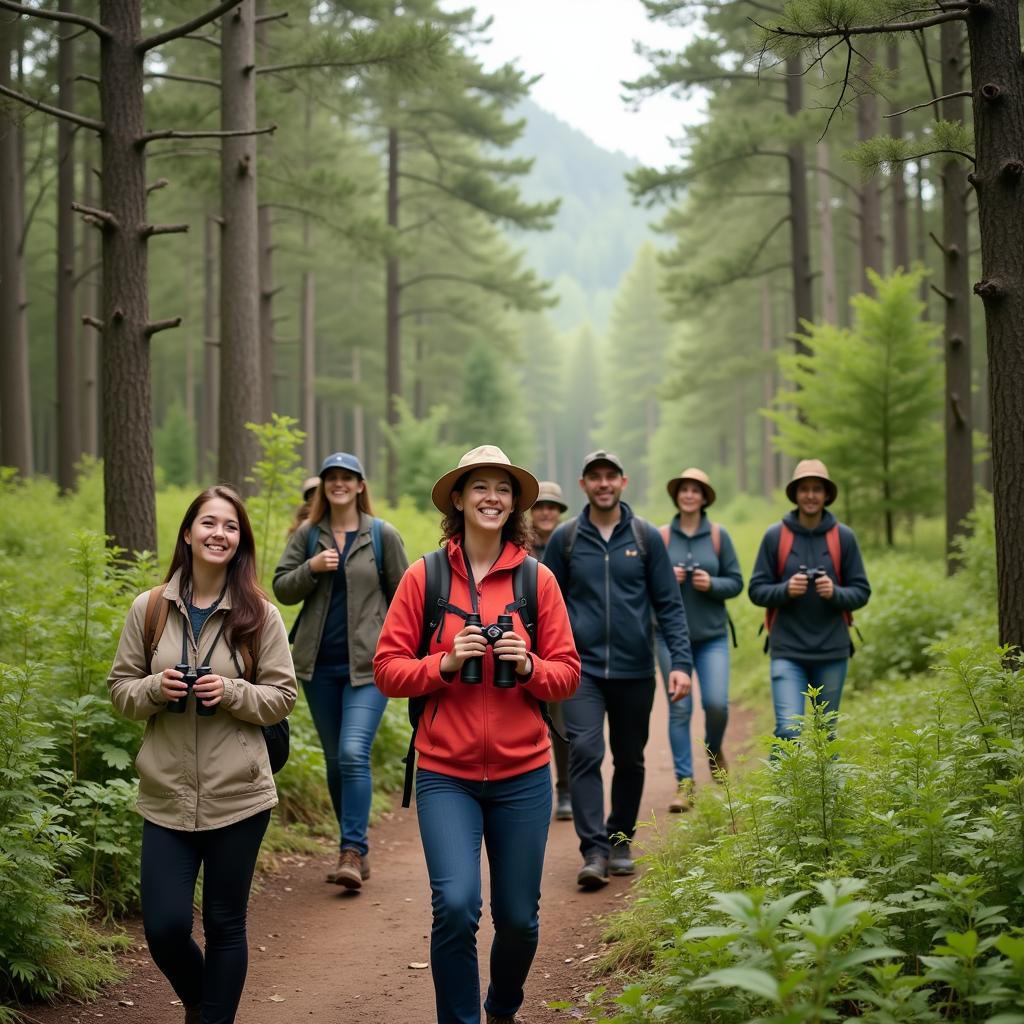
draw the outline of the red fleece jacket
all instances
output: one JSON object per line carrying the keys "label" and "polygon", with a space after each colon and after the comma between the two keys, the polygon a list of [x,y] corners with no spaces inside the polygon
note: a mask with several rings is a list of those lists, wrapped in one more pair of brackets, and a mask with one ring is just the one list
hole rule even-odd
{"label": "red fleece jacket", "polygon": [[[561,592],[551,572],[543,565],[538,566],[537,650],[531,650],[534,670],[527,681],[507,689],[493,686],[493,659],[490,650],[483,660],[483,685],[463,684],[457,674],[447,679],[440,671],[441,658],[452,648],[454,636],[466,625],[460,617],[450,612],[445,615],[440,643],[435,630],[427,657],[416,657],[423,628],[425,577],[424,561],[420,558],[405,572],[386,616],[374,659],[375,682],[387,697],[429,696],[415,737],[420,768],[471,780],[494,780],[512,777],[542,766],[550,761],[550,741],[537,701],[561,701],[574,694],[580,679],[580,664]],[[525,559],[527,551],[508,541],[495,564],[477,585],[479,609],[484,624],[493,623],[513,600],[512,570]],[[448,542],[447,553],[453,571],[449,603],[468,611],[472,608],[460,537]],[[515,632],[530,642],[518,614],[513,616]]]}

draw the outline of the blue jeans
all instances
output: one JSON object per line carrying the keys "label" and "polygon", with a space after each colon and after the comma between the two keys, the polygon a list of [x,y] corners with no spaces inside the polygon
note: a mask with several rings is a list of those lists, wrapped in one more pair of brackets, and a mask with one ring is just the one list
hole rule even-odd
{"label": "blue jeans", "polygon": [[800,726],[792,717],[805,713],[805,694],[809,685],[822,690],[817,703],[826,703],[828,711],[838,711],[848,667],[848,658],[829,661],[813,661],[771,658],[771,683],[776,723],[774,734],[778,738],[795,739],[799,736]]}
{"label": "blue jeans", "polygon": [[491,1015],[512,1017],[524,1001],[523,987],[537,948],[539,932],[539,906],[542,872],[552,802],[551,769],[546,765],[521,775],[496,781],[469,781],[419,768],[416,777],[416,800],[420,831],[432,892],[433,921],[430,952],[438,1024],[480,1024],[480,999],[476,936],[481,910],[481,840],[486,846],[490,869],[491,911],[495,932],[490,954],[490,982],[484,1007]]}
{"label": "blue jeans", "polygon": [[[692,643],[695,672],[694,684],[699,687],[701,704],[705,717],[705,748],[716,754],[721,751],[728,720],[728,693],[730,669],[729,637],[723,635],[706,641]],[[669,703],[669,739],[677,781],[693,778],[693,771],[690,727],[693,705],[693,690],[691,694],[676,703]],[[671,664],[667,646],[659,633],[656,648],[660,672],[667,694],[667,682]]]}
{"label": "blue jeans", "polygon": [[314,670],[313,679],[302,684],[325,756],[327,786],[340,831],[340,848],[355,848],[362,856],[368,852],[367,833],[372,797],[372,781],[370,763],[371,748],[387,703],[387,698],[372,684],[352,687],[347,674],[339,675],[318,667]]}

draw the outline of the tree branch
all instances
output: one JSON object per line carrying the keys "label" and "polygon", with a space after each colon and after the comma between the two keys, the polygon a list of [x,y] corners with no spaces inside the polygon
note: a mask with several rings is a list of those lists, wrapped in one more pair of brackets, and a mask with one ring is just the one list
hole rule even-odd
{"label": "tree branch", "polygon": [[[965,21],[968,15],[966,10],[954,10],[915,21],[855,26],[836,27],[817,30],[794,30],[777,26],[769,28],[750,19],[757,27],[771,35],[777,35],[790,38],[821,39],[840,37],[847,38],[857,35],[866,35],[879,34],[890,35],[927,28],[950,21]],[[973,5],[973,9],[981,9],[983,4],[979,2]]]}
{"label": "tree branch", "polygon": [[146,191],[148,195],[160,189],[167,187],[169,183],[168,179],[164,178],[160,178],[147,187]]}
{"label": "tree branch", "polygon": [[963,97],[970,97],[972,94],[970,90],[962,90],[941,96],[937,96],[932,99],[923,102],[895,112],[883,115],[884,118],[888,118],[900,116],[904,114],[936,104],[948,99]]}
{"label": "tree branch", "polygon": [[274,14],[265,14],[257,16],[255,20],[255,24],[262,24],[268,22],[287,18],[289,14],[288,10]]}
{"label": "tree branch", "polygon": [[936,234],[932,231],[928,232],[930,238],[940,250],[944,254],[948,254],[948,248],[944,242],[940,240]]}
{"label": "tree branch", "polygon": [[140,232],[141,237],[146,238],[158,235],[181,233],[188,233],[190,225],[186,223],[178,223],[176,224],[145,224],[141,227]]}
{"label": "tree branch", "polygon": [[161,331],[178,327],[183,321],[181,316],[148,322],[144,328],[144,333],[146,337],[151,337],[152,335]]}
{"label": "tree branch", "polygon": [[931,290],[944,299],[947,303],[951,303],[955,301],[954,296],[939,287],[932,282],[929,286]]}
{"label": "tree branch", "polygon": [[99,209],[76,202],[72,202],[71,207],[73,210],[102,223],[106,228],[115,229],[119,229],[120,225],[116,217],[108,211]]}
{"label": "tree branch", "polygon": [[204,130],[190,131],[164,130],[146,133],[137,140],[137,145],[144,146],[153,141],[165,139],[210,138],[221,138],[272,134],[277,128],[276,123],[265,128],[249,130]]}
{"label": "tree branch", "polygon": [[103,122],[44,103],[10,88],[0,84],[0,95],[16,100],[32,108],[97,132],[102,134],[106,127]]}
{"label": "tree branch", "polygon": [[7,0],[0,0],[0,8],[16,13],[53,21],[71,23],[87,28],[103,38],[112,38],[113,34],[108,28],[95,20],[83,15],[55,10],[42,9]]}
{"label": "tree branch", "polygon": [[145,77],[198,84],[202,84],[220,89],[220,82],[212,78],[201,76],[187,75],[172,73],[167,73],[147,72]]}
{"label": "tree branch", "polygon": [[84,314],[81,318],[83,324],[93,327],[97,331],[102,333],[104,329],[104,325],[103,321],[89,314]]}
{"label": "tree branch", "polygon": [[100,79],[93,75],[83,73],[75,75],[75,81],[81,81],[90,83],[97,86],[100,84]]}
{"label": "tree branch", "polygon": [[136,47],[137,52],[144,53],[163,44],[185,36],[213,21],[234,7],[238,6],[240,0],[223,0],[217,6],[192,20],[176,27],[154,35],[142,40]]}

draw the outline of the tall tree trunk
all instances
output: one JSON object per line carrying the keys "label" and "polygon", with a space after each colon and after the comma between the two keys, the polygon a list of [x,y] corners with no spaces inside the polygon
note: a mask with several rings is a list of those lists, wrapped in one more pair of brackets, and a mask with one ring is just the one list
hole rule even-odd
{"label": "tall tree trunk", "polygon": [[[903,162],[896,162],[890,170],[891,196],[892,203],[891,212],[892,263],[893,269],[901,267],[905,270],[910,269],[910,255],[906,181]],[[892,139],[901,139],[903,135],[903,116],[899,114],[900,104],[894,102],[890,104],[889,131]],[[887,66],[894,77],[898,75],[900,68],[900,43],[893,41],[887,47]]]}
{"label": "tall tree trunk", "polygon": [[[397,401],[402,395],[401,363],[399,261],[397,254],[393,250],[387,258],[386,275],[386,422],[394,429],[398,423],[398,410]],[[396,236],[399,224],[399,133],[394,127],[388,130],[387,206],[387,223]],[[391,505],[397,503],[397,453],[389,443],[386,464],[386,498]]]}
{"label": "tall tree trunk", "polygon": [[816,147],[816,156],[818,199],[820,261],[822,276],[822,316],[825,323],[838,324],[838,290],[833,223],[831,200],[831,184],[829,176],[829,152],[827,143],[821,140]]}
{"label": "tall tree trunk", "polygon": [[[317,466],[317,431],[315,385],[316,340],[315,334],[316,280],[313,270],[308,267],[301,274],[300,335],[300,424],[306,435],[303,445],[303,456],[305,464],[313,471]],[[310,254],[308,218],[304,224],[304,246]]]}
{"label": "tall tree trunk", "polygon": [[[767,278],[762,278],[761,326],[761,346],[764,357],[764,368],[762,378],[762,406],[767,409],[771,406],[775,393],[774,332],[772,298],[771,287]],[[775,431],[775,423],[768,418],[761,415],[761,467],[762,493],[767,500],[772,500],[778,485],[776,454],[773,442]]]}
{"label": "tall tree trunk", "polygon": [[258,222],[257,228],[259,259],[259,338],[260,356],[261,405],[260,422],[270,422],[274,408],[274,329],[273,302],[276,292],[273,276],[272,208],[266,205],[260,205],[257,212]]}
{"label": "tall tree trunk", "polygon": [[[22,166],[18,119],[0,106],[0,464],[15,468],[24,476],[33,474],[33,458],[29,379],[28,336],[24,305],[25,293],[23,250],[24,216],[22,205]],[[20,20],[5,13],[0,19],[0,83],[10,88],[12,84],[11,70],[17,47]]]}
{"label": "tall tree trunk", "polygon": [[[863,183],[860,189],[860,242],[861,288],[867,295],[875,294],[867,274],[869,269],[881,274],[884,270],[883,257],[882,215],[880,190],[876,179],[872,178]],[[860,141],[871,139],[878,133],[877,95],[871,90],[866,90],[857,100],[857,136]],[[874,53],[873,46],[864,46],[861,51],[866,55],[862,65],[862,74],[870,76]]]}
{"label": "tall tree trunk", "polygon": [[998,587],[999,643],[1024,648],[1024,475],[1020,468],[1024,463],[1024,334],[1024,243],[1019,209],[1024,167],[1024,66],[1021,61],[1019,14],[1017,0],[991,0],[984,11],[968,17],[977,165],[970,178],[977,194],[981,243],[982,279],[973,287],[985,303],[992,435],[992,453]]}
{"label": "tall tree trunk", "polygon": [[[98,319],[102,304],[102,275],[96,264],[99,257],[98,232],[91,226],[82,232],[79,302],[80,321],[79,334],[82,357],[81,430],[83,451],[95,458],[100,457],[100,332],[80,318],[87,315]],[[91,207],[96,205],[93,182],[92,146],[91,139],[81,146],[82,156],[81,169],[84,205]]]}
{"label": "tall tree trunk", "polygon": [[[927,217],[924,198],[924,160],[918,160],[916,164],[915,186],[916,230],[916,258],[923,268],[928,266],[927,253]],[[929,282],[926,277],[920,284],[920,298],[924,305],[923,319],[930,320],[930,299],[931,291]]]}
{"label": "tall tree trunk", "polygon": [[[946,491],[946,551],[948,572],[953,573],[958,566],[953,549],[954,539],[963,532],[962,522],[973,506],[973,450],[970,298],[969,283],[969,246],[967,200],[968,188],[967,169],[959,160],[951,159],[943,164],[943,290],[944,294]],[[941,27],[941,93],[951,97],[942,101],[943,120],[962,123],[966,117],[963,97],[952,95],[963,89],[964,70],[962,59],[964,30],[957,22],[946,22]]]}
{"label": "tall tree trunk", "polygon": [[[75,236],[74,213],[70,206],[75,198],[74,129],[70,122],[60,119],[57,123],[58,177],[57,183],[56,336],[57,430],[57,484],[62,493],[69,493],[75,487],[75,466],[82,454],[78,396],[79,381],[76,336],[74,287],[75,269]],[[70,33],[64,32],[59,37],[58,56],[59,106],[68,111],[74,111],[74,44]],[[74,0],[60,0],[59,11],[73,13]]]}
{"label": "tall tree trunk", "polygon": [[216,271],[217,267],[216,223],[213,215],[208,210],[204,217],[203,255],[203,394],[200,436],[198,440],[198,461],[200,480],[207,481],[213,477],[216,466],[216,454],[218,449],[220,357],[217,329],[217,311],[218,303]]}
{"label": "tall tree trunk", "polygon": [[100,0],[101,21],[113,34],[101,46],[100,100],[105,129],[102,134],[102,204],[114,220],[105,222],[103,237],[103,335],[102,344],[104,483],[105,530],[115,544],[127,551],[156,551],[155,485],[153,465],[150,360],[148,321],[148,259],[146,225],[145,149],[139,143],[145,131],[143,57],[136,49],[141,37],[141,3],[137,0]]}
{"label": "tall tree trunk", "polygon": [[545,455],[546,469],[546,478],[550,481],[557,480],[557,459],[556,438],[554,416],[550,408],[544,414]]}
{"label": "tall tree trunk", "polygon": [[423,334],[422,318],[421,314],[416,314],[415,321],[416,331],[414,344],[415,366],[415,375],[413,387],[413,415],[420,420],[425,414],[424,376],[426,371],[426,357],[425,340]]}
{"label": "tall tree trunk", "polygon": [[[221,153],[221,182],[222,210],[220,297],[220,354],[221,369],[219,477],[247,494],[251,488],[246,479],[258,455],[258,443],[245,424],[260,421],[261,405],[257,223],[256,142],[254,135],[223,137]],[[226,131],[254,131],[256,127],[255,102],[255,0],[240,0],[239,5],[221,18],[221,128]]]}
{"label": "tall tree trunk", "polygon": [[748,478],[747,432],[747,407],[745,397],[746,388],[743,380],[739,377],[736,382],[735,396],[736,464],[736,477],[738,494],[746,494],[749,487]]}
{"label": "tall tree trunk", "polygon": [[[801,142],[793,142],[788,148],[791,243],[794,317],[796,332],[802,331],[802,320],[813,321],[813,304],[810,250],[810,223],[805,152]],[[798,117],[802,109],[802,96],[803,70],[800,56],[793,56],[786,59],[786,109],[790,117]],[[794,338],[794,345],[797,352],[807,353],[807,347]]]}
{"label": "tall tree trunk", "polygon": [[[357,398],[353,405],[353,452],[364,464],[364,469],[367,455],[364,408],[362,402]],[[352,350],[352,361],[351,372],[354,391],[357,396],[362,393],[361,385],[362,381],[361,350],[355,346]]]}

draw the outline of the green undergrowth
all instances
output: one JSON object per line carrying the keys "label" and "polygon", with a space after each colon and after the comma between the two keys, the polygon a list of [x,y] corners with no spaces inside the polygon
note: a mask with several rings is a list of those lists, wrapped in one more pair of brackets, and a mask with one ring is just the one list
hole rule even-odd
{"label": "green undergrowth", "polygon": [[648,870],[636,887],[632,908],[611,920],[603,968],[615,974],[590,998],[590,1019],[608,1022],[808,1022],[861,1019],[874,1022],[953,1021],[1020,1024],[1024,1019],[1024,687],[1018,666],[1006,667],[998,650],[966,643],[946,649],[934,671],[856,693],[845,705],[837,733],[834,715],[817,707],[805,723],[802,743],[782,743],[753,769],[700,792],[694,812],[668,826],[660,821],[646,833]]}

